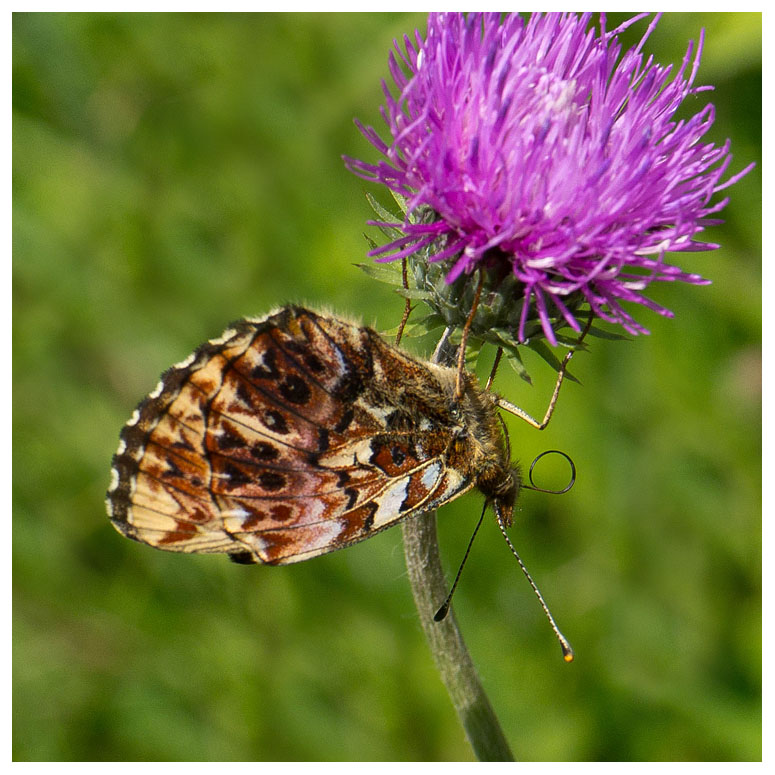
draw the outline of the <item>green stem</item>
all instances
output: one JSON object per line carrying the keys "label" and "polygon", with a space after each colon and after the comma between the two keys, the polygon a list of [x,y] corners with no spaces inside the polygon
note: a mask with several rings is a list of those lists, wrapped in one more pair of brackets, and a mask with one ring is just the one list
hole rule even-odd
{"label": "green stem", "polygon": [[436,511],[406,521],[402,525],[405,555],[408,573],[418,613],[438,670],[477,759],[481,761],[514,761],[513,755],[493,709],[483,688],[452,611],[440,622],[434,621],[433,616],[447,595],[447,582],[441,565],[436,532]]}

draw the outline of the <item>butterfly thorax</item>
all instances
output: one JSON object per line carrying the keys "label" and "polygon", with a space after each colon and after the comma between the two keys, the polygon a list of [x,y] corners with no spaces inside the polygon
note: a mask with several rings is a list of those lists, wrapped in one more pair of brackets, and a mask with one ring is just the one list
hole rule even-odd
{"label": "butterfly thorax", "polygon": [[450,463],[472,480],[475,485],[496,507],[506,524],[511,524],[513,509],[521,484],[519,466],[509,460],[493,395],[481,388],[473,375],[467,373],[463,374],[463,391],[459,401],[454,398],[457,376],[456,370],[437,367],[439,380],[447,395],[448,407],[460,426],[454,436],[454,444],[449,456]]}

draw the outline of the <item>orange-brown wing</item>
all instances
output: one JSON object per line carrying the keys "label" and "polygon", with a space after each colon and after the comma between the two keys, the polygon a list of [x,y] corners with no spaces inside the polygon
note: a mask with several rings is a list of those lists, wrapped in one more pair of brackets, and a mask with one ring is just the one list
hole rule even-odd
{"label": "orange-brown wing", "polygon": [[434,508],[470,488],[472,483],[445,463],[450,430],[423,422],[423,428],[407,426],[405,416],[400,428],[391,428],[391,406],[371,399],[371,384],[376,380],[374,358],[379,359],[367,330],[299,308],[286,308],[263,320],[242,320],[164,374],[156,390],[142,402],[122,432],[106,506],[115,527],[128,537],[162,549],[185,552],[224,552],[239,560],[279,564],[299,561],[357,542],[414,513]]}

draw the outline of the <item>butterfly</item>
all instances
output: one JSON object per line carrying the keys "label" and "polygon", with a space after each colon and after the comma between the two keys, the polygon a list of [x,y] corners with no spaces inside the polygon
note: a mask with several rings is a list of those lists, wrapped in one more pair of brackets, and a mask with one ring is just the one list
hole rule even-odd
{"label": "butterfly", "polygon": [[160,549],[190,553],[225,553],[236,562],[281,565],[301,561],[357,543],[413,515],[433,510],[476,487],[495,508],[499,523],[510,524],[521,480],[518,466],[510,461],[498,415],[498,399],[467,372],[417,359],[388,344],[373,329],[297,306],[286,306],[263,318],[244,318],[164,373],[156,389],[141,402],[121,432],[106,503],[111,522],[122,535]]}

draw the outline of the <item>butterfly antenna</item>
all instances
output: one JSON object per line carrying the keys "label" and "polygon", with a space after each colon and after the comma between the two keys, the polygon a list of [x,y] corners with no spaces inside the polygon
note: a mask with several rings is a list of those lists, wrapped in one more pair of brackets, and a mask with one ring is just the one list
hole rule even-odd
{"label": "butterfly antenna", "polygon": [[[529,471],[529,480],[530,484],[522,484],[522,488],[544,493],[561,495],[567,493],[575,484],[577,472],[575,465],[571,457],[564,452],[557,450],[546,450],[538,455],[532,462]],[[539,460],[550,454],[558,454],[565,458],[570,467],[570,478],[567,485],[561,489],[557,490],[548,489],[537,486],[534,481],[533,476],[534,469]]]}
{"label": "butterfly antenna", "polygon": [[456,589],[464,567],[472,547],[473,542],[482,523],[487,506],[485,502],[481,515],[472,535],[452,586],[443,604],[434,615],[434,621],[440,622],[446,617],[449,611],[451,600]]}
{"label": "butterfly antenna", "polygon": [[467,341],[472,323],[478,306],[484,280],[484,274],[480,269],[479,274],[479,279],[470,311],[462,332],[460,345],[458,353],[457,373],[456,390],[455,395],[458,400],[462,397],[463,392],[462,375],[465,369],[465,358]]}
{"label": "butterfly antenna", "polygon": [[500,510],[496,507],[496,513],[498,525],[510,550],[517,560],[522,570],[538,599],[562,648],[563,657],[566,662],[571,662],[574,658],[574,653],[571,645],[559,629],[541,593],[508,536]]}

